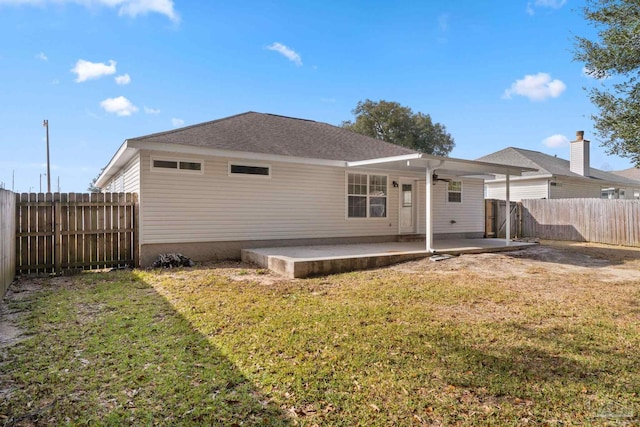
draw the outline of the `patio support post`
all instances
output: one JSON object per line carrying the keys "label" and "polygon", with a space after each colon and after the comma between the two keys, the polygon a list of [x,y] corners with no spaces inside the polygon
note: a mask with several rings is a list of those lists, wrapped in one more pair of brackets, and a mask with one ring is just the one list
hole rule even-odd
{"label": "patio support post", "polygon": [[505,227],[506,237],[505,235],[506,243],[507,247],[510,243],[511,223],[510,195],[510,175],[508,172],[506,175],[506,216]]}
{"label": "patio support post", "polygon": [[432,173],[431,169],[427,165],[426,170],[426,190],[425,221],[425,241],[426,251],[432,253],[433,251],[432,245],[433,241],[433,228],[432,201]]}

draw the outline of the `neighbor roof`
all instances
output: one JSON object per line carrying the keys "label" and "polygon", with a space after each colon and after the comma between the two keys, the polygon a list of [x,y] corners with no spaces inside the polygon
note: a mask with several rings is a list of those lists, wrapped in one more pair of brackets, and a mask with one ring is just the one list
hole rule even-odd
{"label": "neighbor roof", "polygon": [[225,150],[330,160],[354,161],[416,153],[410,149],[378,140],[332,125],[315,121],[263,113],[247,112],[245,113],[169,131],[128,139],[129,142],[141,141],[184,145]]}
{"label": "neighbor roof", "polygon": [[602,171],[590,166],[590,174],[586,177],[570,171],[570,161],[540,152],[513,147],[509,147],[488,155],[481,157],[476,160],[516,166],[531,167],[539,170],[536,172],[524,172],[522,177],[527,176],[550,175],[584,179],[595,179],[604,181],[639,186],[640,182],[608,172]]}
{"label": "neighbor roof", "polygon": [[612,171],[613,174],[637,181],[640,181],[640,169],[638,168],[631,168],[627,169],[618,171]]}

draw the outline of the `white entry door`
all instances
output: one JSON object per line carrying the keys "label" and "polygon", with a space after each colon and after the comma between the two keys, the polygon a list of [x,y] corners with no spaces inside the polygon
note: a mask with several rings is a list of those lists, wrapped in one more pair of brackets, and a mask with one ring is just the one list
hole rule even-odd
{"label": "white entry door", "polygon": [[414,180],[400,180],[399,187],[400,191],[399,210],[399,229],[400,233],[415,233],[415,196],[416,184]]}

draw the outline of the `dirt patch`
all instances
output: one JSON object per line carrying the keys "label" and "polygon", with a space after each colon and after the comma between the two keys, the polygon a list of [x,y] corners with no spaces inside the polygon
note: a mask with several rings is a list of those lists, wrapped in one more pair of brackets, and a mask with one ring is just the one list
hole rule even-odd
{"label": "dirt patch", "polygon": [[480,275],[486,278],[540,277],[546,275],[581,274],[593,276],[602,282],[611,282],[640,280],[640,248],[621,247],[583,243],[571,243],[543,242],[542,244],[511,252],[506,252],[463,255],[434,263],[428,259],[417,260],[390,267],[395,270],[405,272],[436,272],[454,274],[463,271]]}

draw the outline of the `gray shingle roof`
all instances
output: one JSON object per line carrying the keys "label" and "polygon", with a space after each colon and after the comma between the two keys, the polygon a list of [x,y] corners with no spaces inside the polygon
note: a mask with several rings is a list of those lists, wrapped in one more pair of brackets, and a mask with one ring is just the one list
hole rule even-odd
{"label": "gray shingle roof", "polygon": [[164,132],[129,139],[128,141],[145,141],[186,145],[244,152],[271,154],[318,159],[352,161],[394,156],[415,153],[415,151],[355,133],[351,131],[325,123],[264,113],[247,112],[225,118]]}
{"label": "gray shingle roof", "polygon": [[570,161],[536,151],[512,147],[509,147],[504,149],[482,157],[476,160],[516,166],[520,166],[538,168],[538,172],[525,172],[522,176],[548,175],[563,176],[575,178],[606,181],[616,183],[638,185],[640,183],[631,179],[608,172],[602,171],[590,166],[590,177],[585,177],[570,171]]}
{"label": "gray shingle roof", "polygon": [[634,180],[640,182],[640,168],[631,168],[627,169],[618,171],[612,171],[613,174],[624,177],[625,178]]}

